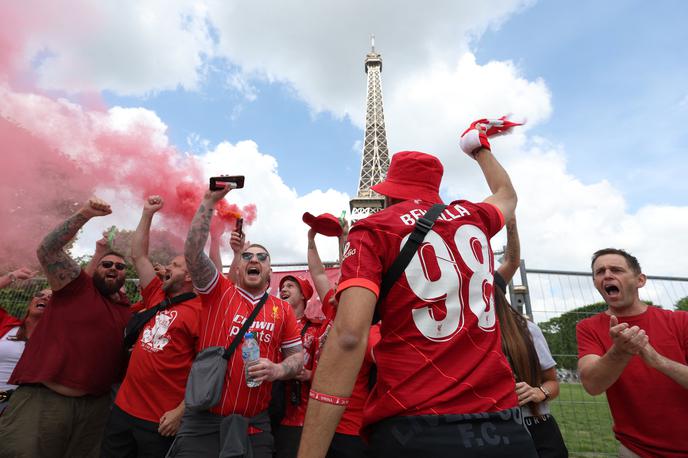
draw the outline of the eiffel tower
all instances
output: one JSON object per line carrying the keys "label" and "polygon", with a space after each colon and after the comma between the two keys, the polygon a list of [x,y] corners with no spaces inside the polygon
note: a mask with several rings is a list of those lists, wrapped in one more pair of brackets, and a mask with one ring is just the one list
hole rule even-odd
{"label": "eiffel tower", "polygon": [[371,36],[371,50],[365,57],[365,71],[367,75],[367,93],[366,124],[359,182],[357,196],[350,201],[351,217],[352,221],[357,221],[381,210],[384,205],[384,197],[369,189],[385,178],[389,165],[389,157],[384,119],[381,83],[382,59],[380,54],[375,51],[374,36]]}

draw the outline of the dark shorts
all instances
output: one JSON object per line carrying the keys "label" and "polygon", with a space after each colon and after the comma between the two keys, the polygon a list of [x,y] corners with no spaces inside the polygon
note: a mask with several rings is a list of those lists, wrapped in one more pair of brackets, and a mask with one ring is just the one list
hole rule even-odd
{"label": "dark shorts", "polygon": [[296,458],[303,428],[299,426],[290,426],[280,425],[277,429],[274,435],[275,443],[276,458]]}
{"label": "dark shorts", "polygon": [[384,420],[370,427],[370,443],[368,456],[378,458],[416,458],[423,457],[442,458],[446,457],[469,458],[537,458],[535,447],[529,434],[523,425],[520,409],[516,408],[494,413],[486,413],[458,415],[396,417]]}
{"label": "dark shorts", "polygon": [[106,425],[101,448],[101,458],[134,458],[138,457],[155,458],[164,458],[174,439],[174,436],[163,436],[158,433],[159,424],[137,418],[128,414],[117,406],[113,405]]}
{"label": "dark shorts", "polygon": [[524,423],[531,435],[537,451],[539,458],[568,458],[568,451],[557,423],[553,416],[548,414],[540,416],[524,418]]}
{"label": "dark shorts", "polygon": [[[219,432],[200,436],[177,436],[167,456],[177,458],[217,457],[220,453],[220,434]],[[263,432],[258,434],[250,435],[249,438],[253,454],[253,458],[272,458],[273,454],[274,444],[273,435],[269,432]]]}
{"label": "dark shorts", "polygon": [[360,436],[348,435],[347,434],[335,433],[327,454],[325,458],[362,458],[366,457],[367,446]]}
{"label": "dark shorts", "polygon": [[101,440],[110,404],[110,395],[96,396],[69,397],[58,394],[42,385],[21,385],[13,394],[6,409],[0,419],[0,457],[50,458],[55,457],[99,457]]}

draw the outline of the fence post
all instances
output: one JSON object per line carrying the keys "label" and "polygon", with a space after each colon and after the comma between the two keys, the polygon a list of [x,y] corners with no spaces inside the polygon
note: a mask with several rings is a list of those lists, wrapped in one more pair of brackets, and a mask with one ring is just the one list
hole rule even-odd
{"label": "fence post", "polygon": [[521,277],[521,285],[514,286],[512,281],[509,286],[511,305],[521,312],[525,309],[525,314],[532,319],[533,319],[532,309],[529,294],[525,261],[521,258],[519,270]]}

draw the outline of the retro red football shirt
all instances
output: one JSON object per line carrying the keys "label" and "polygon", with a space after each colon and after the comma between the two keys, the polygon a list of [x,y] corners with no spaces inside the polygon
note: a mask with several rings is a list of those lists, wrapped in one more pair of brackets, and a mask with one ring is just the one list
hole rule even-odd
{"label": "retro red football shirt", "polygon": [[[196,297],[160,311],[142,328],[138,341],[134,345],[126,375],[116,397],[115,404],[130,415],[147,421],[158,422],[164,413],[178,406],[184,398],[187,377],[196,355],[196,348],[201,312],[201,299]],[[165,297],[160,279],[156,276],[142,291],[143,310],[157,306]]]}
{"label": "retro red football shirt", "polygon": [[[491,204],[454,201],[442,213],[405,270],[380,306],[381,326],[381,341],[374,350],[378,368],[377,383],[364,409],[364,426],[395,416],[457,414],[499,411],[517,406],[512,372],[502,351],[499,332],[492,299],[493,259],[489,239],[500,230],[504,222],[500,211]],[[392,206],[353,225],[345,248],[338,294],[352,286],[364,287],[378,295],[381,281],[416,224],[432,204],[418,200],[410,200]]]}
{"label": "retro red football shirt", "polygon": [[[212,346],[228,346],[263,295],[256,297],[236,286],[222,275],[217,274],[206,288],[199,289],[203,306],[199,340],[199,351]],[[301,338],[293,310],[287,302],[270,295],[248,331],[254,333],[259,344],[261,356],[275,362],[280,362],[280,351],[301,345]],[[210,411],[222,415],[236,414],[251,417],[267,409],[271,396],[271,382],[264,382],[256,388],[249,388],[246,384],[244,366],[239,347],[228,361],[228,369],[225,377],[223,394],[220,403]]]}

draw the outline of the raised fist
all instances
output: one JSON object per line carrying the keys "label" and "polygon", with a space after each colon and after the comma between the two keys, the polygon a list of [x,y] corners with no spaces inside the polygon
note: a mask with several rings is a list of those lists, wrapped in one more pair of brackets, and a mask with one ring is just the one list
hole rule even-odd
{"label": "raised fist", "polygon": [[30,269],[26,267],[22,267],[10,273],[13,275],[15,279],[20,280],[27,280],[33,278],[38,272]]}
{"label": "raised fist", "polygon": [[144,203],[144,209],[143,207],[144,212],[147,212],[152,214],[156,212],[162,208],[164,204],[162,197],[158,195],[150,195]]}
{"label": "raised fist", "polygon": [[80,211],[85,217],[90,218],[94,217],[105,216],[112,213],[111,207],[108,203],[101,199],[97,197],[93,196],[81,207]]}
{"label": "raised fist", "polygon": [[461,149],[467,154],[475,159],[477,152],[482,148],[492,150],[488,138],[494,137],[506,134],[512,127],[523,125],[523,123],[517,123],[509,121],[506,115],[498,119],[487,119],[483,118],[473,122],[465,132],[461,135],[460,144]]}

